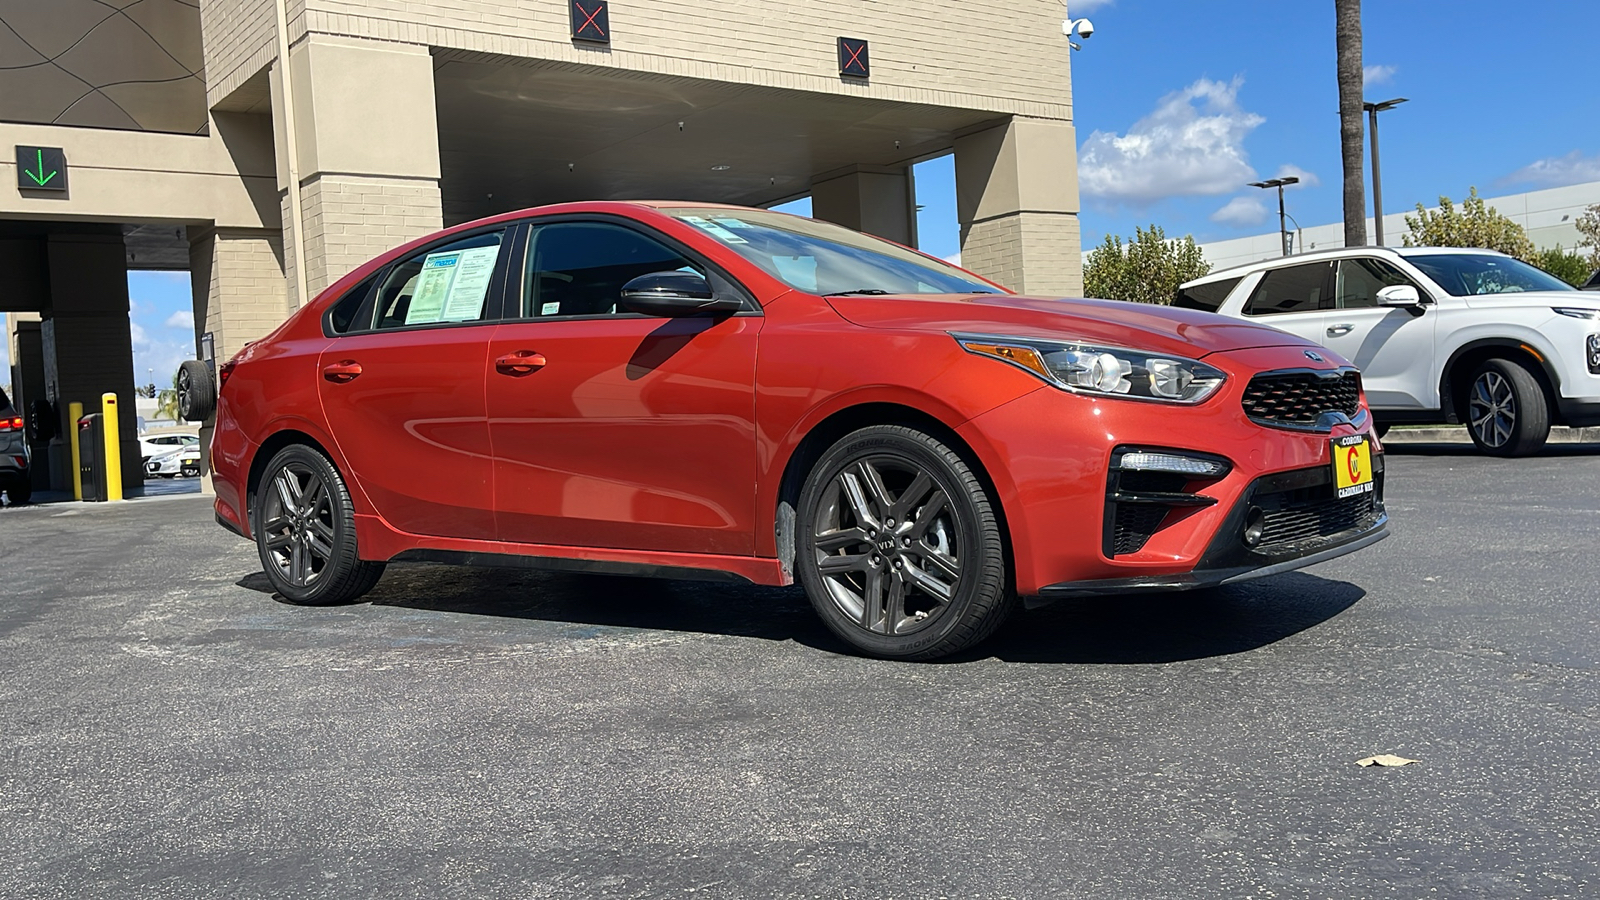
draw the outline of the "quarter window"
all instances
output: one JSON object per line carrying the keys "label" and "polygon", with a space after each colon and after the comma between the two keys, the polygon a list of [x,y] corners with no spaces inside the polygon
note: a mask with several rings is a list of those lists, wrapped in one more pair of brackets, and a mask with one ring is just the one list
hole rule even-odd
{"label": "quarter window", "polygon": [[665,244],[629,228],[601,222],[560,222],[536,226],[531,235],[524,279],[522,316],[528,318],[611,315],[618,314],[621,290],[625,284],[638,276],[657,272],[681,270],[707,275],[705,270]]}
{"label": "quarter window", "polygon": [[1387,286],[1413,284],[1398,268],[1382,260],[1373,258],[1355,258],[1339,260],[1336,291],[1336,304],[1339,309],[1377,307],[1377,292]]}
{"label": "quarter window", "polygon": [[1245,310],[1247,315],[1268,315],[1315,311],[1323,307],[1329,263],[1322,262],[1287,267],[1268,271],[1254,292]]}
{"label": "quarter window", "polygon": [[1234,278],[1210,282],[1179,289],[1171,305],[1178,308],[1194,309],[1209,312],[1216,312],[1238,284],[1242,278]]}
{"label": "quarter window", "polygon": [[426,250],[395,265],[385,278],[377,299],[377,329],[390,329],[478,321],[488,318],[487,304],[494,273],[504,245],[506,231],[502,229],[475,235]]}

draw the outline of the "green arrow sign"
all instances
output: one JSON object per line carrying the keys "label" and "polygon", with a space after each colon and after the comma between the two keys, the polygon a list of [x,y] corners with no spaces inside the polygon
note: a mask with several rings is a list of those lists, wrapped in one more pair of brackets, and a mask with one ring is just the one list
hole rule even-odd
{"label": "green arrow sign", "polygon": [[66,191],[67,169],[63,150],[58,148],[16,146],[17,187],[25,191]]}

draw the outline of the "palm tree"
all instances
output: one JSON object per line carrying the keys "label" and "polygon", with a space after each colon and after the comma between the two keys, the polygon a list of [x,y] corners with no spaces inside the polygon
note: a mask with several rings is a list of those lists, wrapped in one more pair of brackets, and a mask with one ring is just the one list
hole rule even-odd
{"label": "palm tree", "polygon": [[1346,246],[1364,246],[1367,242],[1365,218],[1363,99],[1363,63],[1360,0],[1335,0],[1337,71],[1343,175],[1343,214]]}

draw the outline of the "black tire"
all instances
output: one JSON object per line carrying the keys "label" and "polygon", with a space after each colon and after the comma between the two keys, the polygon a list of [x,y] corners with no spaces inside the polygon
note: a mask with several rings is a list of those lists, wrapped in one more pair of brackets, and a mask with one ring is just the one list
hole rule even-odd
{"label": "black tire", "polygon": [[796,570],[816,611],[835,634],[866,654],[890,659],[931,660],[970,647],[993,635],[1016,605],[1007,583],[1004,540],[993,502],[979,478],[959,455],[936,438],[910,427],[885,425],[862,428],[837,441],[814,465],[800,493],[796,526]]}
{"label": "black tire", "polygon": [[358,554],[353,507],[344,479],[325,456],[311,447],[298,444],[281,449],[268,463],[254,497],[251,514],[258,555],[267,578],[280,596],[294,604],[323,606],[350,603],[367,593],[380,579],[386,564],[361,560]]}
{"label": "black tire", "polygon": [[1386,436],[1392,426],[1386,423],[1377,423],[1374,427],[1377,435],[1380,439]]}
{"label": "black tire", "polygon": [[23,480],[11,483],[6,490],[7,499],[12,506],[19,506],[30,502],[32,494],[31,482],[24,476]]}
{"label": "black tire", "polygon": [[215,410],[217,393],[211,369],[205,362],[198,360],[187,360],[181,364],[176,380],[178,413],[181,418],[190,422],[204,422],[212,416]]}
{"label": "black tire", "polygon": [[1548,400],[1538,378],[1522,364],[1513,360],[1496,358],[1485,361],[1474,370],[1466,390],[1467,424],[1469,435],[1482,453],[1502,457],[1519,457],[1534,454],[1546,443],[1551,425]]}

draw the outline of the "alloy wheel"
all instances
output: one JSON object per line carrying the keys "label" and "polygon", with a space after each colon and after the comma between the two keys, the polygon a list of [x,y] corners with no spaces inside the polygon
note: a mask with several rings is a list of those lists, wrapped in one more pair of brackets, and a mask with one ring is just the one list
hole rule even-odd
{"label": "alloy wheel", "polygon": [[1509,443],[1515,430],[1517,413],[1515,395],[1510,381],[1496,371],[1484,371],[1475,380],[1470,391],[1469,410],[1469,421],[1475,435],[1488,448],[1500,448]]}
{"label": "alloy wheel", "polygon": [[956,508],[932,474],[900,455],[861,458],[844,468],[824,488],[811,542],[819,574],[834,605],[863,629],[881,635],[905,635],[932,625],[958,595],[964,574]]}
{"label": "alloy wheel", "polygon": [[265,554],[282,578],[296,587],[310,587],[328,569],[334,557],[335,531],[332,497],[322,476],[309,466],[299,462],[289,462],[276,472],[265,500],[261,524]]}

